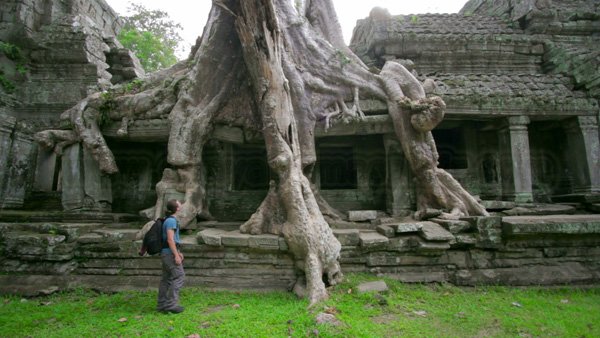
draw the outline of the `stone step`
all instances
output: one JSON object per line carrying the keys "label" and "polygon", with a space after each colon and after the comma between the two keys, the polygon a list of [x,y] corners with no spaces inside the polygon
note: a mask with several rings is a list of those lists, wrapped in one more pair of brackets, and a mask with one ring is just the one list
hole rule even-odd
{"label": "stone step", "polygon": [[2,210],[0,213],[0,222],[60,222],[67,223],[71,222],[82,223],[105,223],[103,224],[118,223],[143,222],[145,219],[138,215],[123,213],[80,212],[46,211],[7,210]]}
{"label": "stone step", "polygon": [[595,234],[600,235],[600,215],[550,215],[548,216],[511,216],[502,218],[502,225],[503,233],[508,236],[535,235],[584,235]]}

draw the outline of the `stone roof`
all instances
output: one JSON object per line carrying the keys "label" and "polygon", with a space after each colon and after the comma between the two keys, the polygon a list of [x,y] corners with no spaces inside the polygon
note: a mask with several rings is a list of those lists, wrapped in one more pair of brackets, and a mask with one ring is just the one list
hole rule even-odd
{"label": "stone roof", "polygon": [[420,34],[483,34],[487,35],[492,34],[524,34],[518,27],[514,28],[505,21],[498,18],[476,15],[472,15],[468,16],[459,14],[419,14],[417,15],[401,15],[393,16],[391,20],[390,31],[401,33],[408,33],[412,32]]}
{"label": "stone roof", "polygon": [[563,112],[567,111],[594,114],[598,108],[598,104],[596,100],[588,98],[584,91],[573,90],[570,78],[562,75],[530,74],[453,74],[437,73],[419,77],[422,82],[426,78],[432,78],[437,85],[436,94],[441,96],[449,103],[466,103],[478,105],[480,109],[511,106],[513,110],[556,112]]}

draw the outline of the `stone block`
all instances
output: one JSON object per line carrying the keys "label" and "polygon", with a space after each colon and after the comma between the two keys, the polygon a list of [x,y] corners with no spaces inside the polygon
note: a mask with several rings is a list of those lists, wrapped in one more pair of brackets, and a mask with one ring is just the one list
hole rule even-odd
{"label": "stone block", "polygon": [[368,282],[359,284],[357,287],[357,292],[360,294],[370,292],[385,292],[389,290],[389,289],[385,281],[374,281],[372,282]]}
{"label": "stone block", "polygon": [[454,236],[449,232],[445,229],[436,223],[430,222],[421,222],[421,226],[420,233],[423,238],[428,241],[449,241],[454,240]]}
{"label": "stone block", "polygon": [[388,237],[383,236],[378,233],[374,232],[362,232],[359,234],[360,240],[360,245],[365,248],[373,248],[380,247],[386,245],[389,241]]}
{"label": "stone block", "polygon": [[358,246],[360,242],[360,238],[359,235],[360,233],[358,229],[333,229],[333,233],[334,235],[338,240],[341,244],[343,246]]}
{"label": "stone block", "polygon": [[476,246],[480,248],[492,249],[496,249],[502,246],[502,217],[474,217],[472,218],[475,222],[475,226],[477,230],[477,242]]}
{"label": "stone block", "polygon": [[80,244],[90,244],[101,243],[105,241],[105,239],[102,235],[95,233],[88,233],[81,236],[76,241]]}
{"label": "stone block", "polygon": [[453,283],[457,285],[473,286],[478,285],[519,285],[523,286],[530,285],[561,285],[575,283],[590,283],[594,282],[594,276],[592,272],[580,263],[573,262],[550,265],[525,266],[519,267],[472,270],[458,270],[454,277]]}
{"label": "stone block", "polygon": [[139,230],[135,229],[98,229],[96,230],[92,230],[92,232],[100,235],[104,237],[108,241],[132,241],[136,240],[136,237]]}
{"label": "stone block", "polygon": [[420,232],[422,226],[421,222],[413,222],[411,223],[402,223],[390,224],[388,225],[396,229],[396,233],[401,234]]}
{"label": "stone block", "polygon": [[221,236],[226,233],[228,232],[223,230],[217,229],[205,229],[207,230],[200,231],[197,236],[198,238],[198,242],[202,244],[202,243],[210,246],[220,246],[222,245]]}
{"label": "stone block", "polygon": [[280,237],[279,238],[279,250],[282,251],[288,251],[289,249],[289,248],[285,239],[286,238]]}
{"label": "stone block", "polygon": [[266,249],[275,250],[279,250],[279,236],[268,234],[263,234],[261,235],[253,235],[249,236],[248,243],[249,247],[253,248]]}
{"label": "stone block", "polygon": [[549,216],[527,217],[526,216],[506,217],[502,218],[502,230],[506,236],[542,235],[577,235],[600,234],[600,218],[596,215],[553,215]]}
{"label": "stone block", "polygon": [[386,237],[391,238],[395,236],[395,229],[390,226],[386,225],[378,225],[376,229],[378,233]]}
{"label": "stone block", "polygon": [[471,223],[467,221],[461,220],[454,220],[434,218],[434,219],[429,220],[436,223],[440,225],[453,234],[459,234],[457,233],[467,232],[472,229]]}
{"label": "stone block", "polygon": [[503,201],[489,200],[485,200],[480,203],[489,211],[493,211],[511,209],[515,207],[517,203],[510,201]]}
{"label": "stone block", "polygon": [[226,232],[221,235],[221,243],[223,246],[236,247],[245,247],[249,246],[249,241],[250,235],[240,233],[238,229],[235,231]]}
{"label": "stone block", "polygon": [[348,211],[349,222],[350,221],[368,221],[377,219],[377,211],[375,210],[357,210],[353,211]]}
{"label": "stone block", "polygon": [[473,246],[477,243],[477,239],[475,234],[457,234],[455,237],[457,247],[458,246]]}
{"label": "stone block", "polygon": [[387,250],[394,251],[403,252],[407,252],[412,250],[415,248],[415,244],[416,242],[414,238],[408,237],[393,237],[395,238],[390,238],[388,243],[387,246]]}

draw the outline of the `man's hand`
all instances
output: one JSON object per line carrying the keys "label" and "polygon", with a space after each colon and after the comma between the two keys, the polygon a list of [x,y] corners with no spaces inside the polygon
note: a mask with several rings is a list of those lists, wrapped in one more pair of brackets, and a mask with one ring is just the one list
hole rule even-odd
{"label": "man's hand", "polygon": [[181,265],[183,260],[183,256],[181,254],[177,253],[175,253],[174,256],[176,265]]}

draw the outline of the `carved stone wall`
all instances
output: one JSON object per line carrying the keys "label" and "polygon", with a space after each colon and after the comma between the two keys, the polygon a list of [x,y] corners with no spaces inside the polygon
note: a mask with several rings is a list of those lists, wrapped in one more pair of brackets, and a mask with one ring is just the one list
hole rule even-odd
{"label": "carved stone wall", "polygon": [[[440,151],[440,166],[452,172],[470,192],[486,199],[506,199],[520,202],[577,201],[587,202],[599,199],[597,192],[598,150],[600,146],[597,140],[599,111],[600,47],[600,9],[596,1],[580,1],[556,0],[550,1],[472,0],[457,14],[390,15],[385,9],[374,9],[368,18],[358,21],[350,47],[369,65],[376,68],[388,60],[398,60],[409,66],[420,80],[432,79],[435,84],[430,90],[444,99],[448,107],[445,119],[433,132]],[[466,151],[467,168],[454,168],[447,157]],[[446,137],[451,130],[459,130],[465,145]]]}
{"label": "carved stone wall", "polygon": [[[344,272],[366,272],[390,277],[406,282],[449,282],[459,285],[555,285],[600,283],[600,221],[593,215],[561,215],[557,216],[538,216],[474,217],[451,221],[435,219],[425,222],[405,222],[389,219],[379,219],[379,225],[362,223],[362,228],[334,229],[334,233],[343,246],[340,261]],[[118,291],[126,289],[156,289],[161,273],[159,258],[137,256],[141,241],[135,239],[137,228],[125,229],[126,216],[115,215],[112,222],[121,224],[119,230],[106,219],[98,219],[93,223],[30,222],[0,223],[0,288],[0,293],[34,295],[44,292],[80,287],[89,287],[104,291]],[[290,290],[295,281],[297,272],[284,239],[273,235],[248,235],[232,229],[236,224],[205,222],[200,224],[202,230],[188,230],[182,237],[186,269],[186,285],[226,289],[247,289]],[[93,222],[95,217],[88,215],[87,220]]]}
{"label": "carved stone wall", "polygon": [[[138,61],[129,51],[125,50],[115,38],[122,25],[116,13],[104,0],[75,0],[69,1],[47,0],[8,0],[0,3],[0,41],[16,47],[19,52],[19,58],[15,60],[0,52],[0,68],[11,83],[12,88],[0,87],[0,117],[3,121],[0,151],[6,158],[0,165],[0,206],[4,208],[43,207],[40,201],[61,190],[61,159],[38,147],[32,140],[33,133],[45,129],[59,127],[59,115],[87,95],[115,83],[129,80],[143,74]],[[80,204],[69,209],[84,208],[83,198],[77,198]],[[88,202],[97,206],[100,201]]]}

